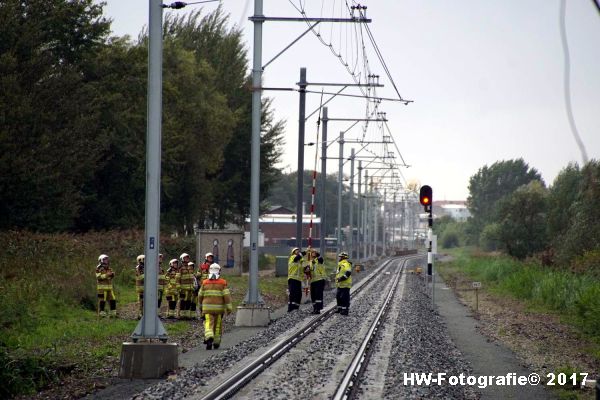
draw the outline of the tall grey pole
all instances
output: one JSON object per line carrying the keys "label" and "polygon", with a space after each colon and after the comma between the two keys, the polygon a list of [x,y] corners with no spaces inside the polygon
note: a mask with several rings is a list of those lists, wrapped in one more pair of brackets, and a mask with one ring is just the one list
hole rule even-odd
{"label": "tall grey pole", "polygon": [[160,187],[161,165],[162,81],[162,0],[149,0],[149,28],[147,126],[146,159],[146,196],[145,219],[145,243],[144,247],[145,255],[144,304],[143,315],[132,335],[134,341],[140,338],[150,339],[152,338],[167,339],[167,333],[158,317],[157,308],[158,259],[160,236]]}
{"label": "tall grey pole", "polygon": [[392,250],[395,251],[396,249],[396,193],[393,194],[392,217],[392,223],[391,223],[393,235],[392,233]]}
{"label": "tall grey pole", "polygon": [[363,228],[361,212],[361,204],[362,200],[361,193],[361,183],[362,165],[362,161],[359,160],[358,165],[358,185],[357,218],[358,224],[357,247],[357,257],[362,260],[360,248],[361,242],[364,240],[364,236],[362,236]]}
{"label": "tall grey pole", "polygon": [[373,207],[374,222],[373,237],[373,253],[376,258],[379,254],[378,253],[379,229],[379,219],[381,207],[379,203],[379,197],[378,197],[374,199],[375,207]]}
{"label": "tall grey pole", "polygon": [[262,84],[262,29],[264,21],[263,8],[263,0],[255,0],[254,17],[253,21],[254,25],[253,63],[252,76],[252,112],[251,167],[250,220],[250,250],[249,277],[248,292],[245,299],[245,303],[255,305],[263,301],[260,297],[258,286],[258,241],[260,186],[260,150],[261,106]]}
{"label": "tall grey pole", "polygon": [[296,247],[302,247],[303,231],[303,187],[304,165],[304,149],[305,127],[306,89],[307,84],[306,79],[306,68],[300,68],[299,95],[299,118],[298,141],[297,182],[296,227]]}
{"label": "tall grey pole", "polygon": [[343,169],[343,156],[344,134],[343,130],[340,134],[338,144],[339,142],[339,155],[338,178],[338,199],[337,208],[338,206],[337,215],[338,218],[337,223],[337,252],[339,253],[342,249],[341,245],[341,241],[342,235],[341,236],[342,218],[342,191]]}
{"label": "tall grey pole", "polygon": [[353,253],[354,247],[353,233],[354,231],[353,213],[354,197],[354,162],[355,152],[354,148],[351,148],[351,153],[350,162],[351,166],[350,179],[349,202],[349,224],[350,230],[348,247],[350,252],[350,257],[354,257]]}
{"label": "tall grey pole", "polygon": [[327,172],[326,173],[327,157],[327,147],[328,111],[328,107],[323,107],[322,114],[322,122],[323,126],[322,131],[322,147],[321,170],[321,188],[320,192],[321,206],[321,215],[320,238],[320,253],[324,258],[326,249],[325,242],[325,236],[326,206],[325,195]]}
{"label": "tall grey pole", "polygon": [[370,230],[368,225],[369,205],[369,200],[367,187],[368,185],[368,170],[365,170],[365,194],[364,201],[365,205],[364,210],[364,225],[363,223],[364,231],[364,255],[365,259],[369,259],[368,248]]}
{"label": "tall grey pole", "polygon": [[386,254],[386,224],[386,202],[387,190],[388,189],[384,188],[383,203],[383,208],[382,229],[382,255],[385,256]]}

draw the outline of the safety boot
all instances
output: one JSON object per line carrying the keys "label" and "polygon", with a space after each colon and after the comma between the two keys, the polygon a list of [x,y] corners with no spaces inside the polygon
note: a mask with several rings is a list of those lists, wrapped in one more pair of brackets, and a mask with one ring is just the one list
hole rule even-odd
{"label": "safety boot", "polygon": [[214,339],[212,338],[210,338],[206,340],[206,349],[208,350],[212,350],[213,346],[213,343]]}

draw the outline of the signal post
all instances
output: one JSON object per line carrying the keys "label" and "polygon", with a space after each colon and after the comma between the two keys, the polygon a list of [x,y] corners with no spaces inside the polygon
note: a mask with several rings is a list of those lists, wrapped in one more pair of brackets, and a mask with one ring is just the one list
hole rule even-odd
{"label": "signal post", "polygon": [[434,304],[435,298],[434,300],[435,292],[434,288],[435,286],[435,278],[433,270],[432,238],[433,217],[432,212],[432,189],[429,185],[425,185],[420,188],[420,202],[423,206],[426,213],[428,213],[428,233],[427,238],[428,242],[427,267],[427,282],[431,281],[431,289],[432,305]]}

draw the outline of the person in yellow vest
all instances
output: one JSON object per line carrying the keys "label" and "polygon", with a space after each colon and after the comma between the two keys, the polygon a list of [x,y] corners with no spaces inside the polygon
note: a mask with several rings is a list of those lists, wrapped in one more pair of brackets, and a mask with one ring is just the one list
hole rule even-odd
{"label": "person in yellow vest", "polygon": [[[98,264],[95,271],[97,282],[97,290],[98,306],[97,304],[98,315],[103,317],[107,316],[112,317],[116,317],[116,299],[113,288],[112,281],[115,275],[110,266],[109,256],[105,254],[101,254],[98,258]],[[105,310],[107,300],[109,303],[109,310],[108,314]]]}
{"label": "person in yellow vest", "polygon": [[163,298],[164,292],[166,288],[166,283],[167,285],[165,271],[162,265],[163,259],[163,255],[161,252],[159,255],[158,284],[158,311],[160,315],[160,310]]}
{"label": "person in yellow vest", "polygon": [[346,252],[342,252],[338,255],[339,259],[336,275],[336,284],[337,290],[336,294],[337,308],[336,313],[340,313],[342,315],[348,315],[350,303],[350,290],[352,286],[352,263],[348,260],[349,256]]}
{"label": "person in yellow vest", "polygon": [[165,283],[166,281],[165,295],[168,307],[167,312],[167,318],[172,319],[176,318],[177,314],[176,309],[179,296],[179,263],[177,258],[170,260],[168,268],[165,274]]}
{"label": "person in yellow vest", "polygon": [[194,273],[194,264],[190,262],[190,256],[186,253],[182,253],[180,256],[179,283],[179,298],[180,307],[179,305],[180,317],[182,319],[189,319],[192,317],[191,310],[191,302],[193,297]]}
{"label": "person in yellow vest", "polygon": [[220,277],[221,267],[215,263],[209,267],[209,277],[203,281],[198,294],[198,302],[201,308],[201,312],[204,317],[204,342],[208,351],[213,348],[218,349],[221,343],[223,323],[222,325],[223,314],[228,314],[232,312],[232,305],[230,292],[227,286],[227,281]]}
{"label": "person in yellow vest", "polygon": [[188,262],[188,267],[192,272],[192,289],[190,301],[189,305],[188,318],[196,320],[197,316],[196,310],[197,308],[197,304],[198,292],[200,285],[197,279],[197,274],[194,262]]}
{"label": "person in yellow vest", "polygon": [[138,308],[137,319],[141,318],[143,315],[144,290],[144,276],[145,270],[144,272],[145,255],[139,255],[136,260],[137,264],[135,268],[136,273],[135,282],[135,286],[137,297]]}
{"label": "person in yellow vest", "polygon": [[291,252],[288,262],[288,289],[289,295],[288,308],[288,312],[299,309],[302,298],[302,281],[304,277],[303,256],[307,252],[301,252],[299,248],[294,248]]}
{"label": "person in yellow vest", "polygon": [[313,306],[313,314],[319,314],[323,307],[323,295],[327,274],[324,264],[324,259],[320,255],[320,253],[313,249],[311,252],[311,263],[310,267],[311,271],[311,280],[310,287],[311,299]]}

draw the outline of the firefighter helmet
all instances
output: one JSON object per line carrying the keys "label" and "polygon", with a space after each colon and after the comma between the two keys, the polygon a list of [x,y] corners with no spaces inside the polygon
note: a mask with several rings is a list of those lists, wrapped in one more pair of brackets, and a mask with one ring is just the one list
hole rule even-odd
{"label": "firefighter helmet", "polygon": [[169,261],[169,266],[172,267],[177,266],[178,264],[178,259],[174,258]]}
{"label": "firefighter helmet", "polygon": [[295,252],[300,250],[301,249],[296,247],[294,248],[293,248],[290,254],[293,255],[295,254]]}
{"label": "firefighter helmet", "polygon": [[221,268],[219,264],[215,263],[214,263],[210,265],[209,270],[209,279],[218,279],[220,276]]}
{"label": "firefighter helmet", "polygon": [[344,252],[340,252],[342,253],[339,253],[338,257],[341,258],[345,258],[346,260],[349,256],[348,253]]}
{"label": "firefighter helmet", "polygon": [[143,264],[145,261],[145,255],[141,254],[143,255],[139,255],[136,260],[138,261],[136,262]]}
{"label": "firefighter helmet", "polygon": [[209,252],[205,254],[205,259],[208,259],[208,257],[213,257],[214,259],[214,254],[210,252]]}
{"label": "firefighter helmet", "polygon": [[109,256],[105,254],[101,254],[98,258],[98,262],[104,264],[104,260],[107,260],[108,262]]}
{"label": "firefighter helmet", "polygon": [[181,261],[185,260],[183,259],[187,257],[188,258],[190,257],[189,254],[185,253],[182,253],[180,256],[180,261]]}

